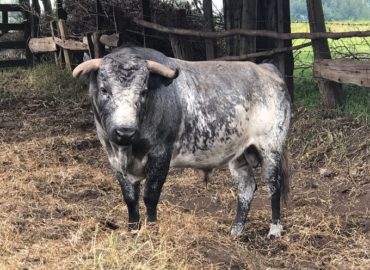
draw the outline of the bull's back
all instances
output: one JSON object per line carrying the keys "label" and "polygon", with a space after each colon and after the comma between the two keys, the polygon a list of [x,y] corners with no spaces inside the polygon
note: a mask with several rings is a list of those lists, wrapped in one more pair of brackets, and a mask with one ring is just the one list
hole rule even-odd
{"label": "bull's back", "polygon": [[180,74],[176,81],[183,107],[183,117],[182,126],[174,150],[173,166],[187,166],[203,168],[217,167],[229,162],[232,158],[241,154],[256,138],[261,133],[275,124],[269,118],[279,110],[279,100],[284,99],[284,83],[279,76],[253,63],[247,62],[182,62],[180,66]]}

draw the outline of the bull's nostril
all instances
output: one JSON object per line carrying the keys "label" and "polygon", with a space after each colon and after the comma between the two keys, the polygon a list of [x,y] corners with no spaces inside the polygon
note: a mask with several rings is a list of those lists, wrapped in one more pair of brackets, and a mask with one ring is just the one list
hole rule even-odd
{"label": "bull's nostril", "polygon": [[130,138],[134,137],[135,133],[136,135],[136,131],[135,129],[127,128],[118,128],[120,129],[116,129],[115,131],[118,136],[124,138]]}

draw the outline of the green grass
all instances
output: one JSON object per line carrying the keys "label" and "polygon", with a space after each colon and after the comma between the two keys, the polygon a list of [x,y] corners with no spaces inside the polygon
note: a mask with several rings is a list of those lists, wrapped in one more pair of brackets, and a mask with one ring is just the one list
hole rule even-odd
{"label": "green grass", "polygon": [[[362,88],[354,85],[344,84],[343,86],[345,98],[345,104],[343,110],[338,114],[349,114],[355,117],[359,117],[367,123],[370,123],[370,88]],[[310,78],[303,78],[296,78],[294,81],[295,84],[294,101],[297,106],[309,108],[314,109],[321,109],[320,99],[320,95],[319,91],[318,86],[314,79]]]}
{"label": "green grass", "polygon": [[6,102],[11,102],[18,99],[26,99],[24,88],[26,87],[30,89],[28,92],[30,96],[33,95],[37,95],[40,99],[54,104],[58,103],[73,102],[84,102],[87,98],[88,95],[86,90],[87,88],[83,82],[76,80],[72,78],[70,72],[60,68],[50,63],[43,63],[30,68],[11,68],[3,70],[0,74],[0,104]]}
{"label": "green grass", "polygon": [[[370,50],[370,37],[363,38],[361,37],[355,37],[351,38],[345,38],[336,40],[328,39],[329,44],[333,58],[337,58],[346,57],[357,59],[365,58],[365,57],[369,58]],[[341,21],[337,22],[326,22],[326,28],[328,32],[336,32],[359,31],[365,31],[370,29],[370,21]],[[302,49],[296,52],[297,56],[297,62],[305,64],[311,64],[313,60],[313,51],[311,46]],[[304,22],[291,23],[291,30],[293,33],[304,32],[309,32],[309,23]],[[309,42],[309,40],[303,39],[293,40],[293,45],[299,45],[303,43]]]}
{"label": "green grass", "polygon": [[[310,46],[294,52],[295,66],[294,74],[295,80],[295,102],[298,106],[302,106],[312,108],[320,108],[320,95],[317,83],[312,77],[313,51],[312,46]],[[331,53],[333,58],[338,58],[365,59],[370,57],[370,37],[364,38],[355,38],[349,38],[334,40],[330,39],[328,40]],[[352,85],[343,85],[346,103],[343,109],[344,113],[348,113],[363,117],[367,123],[370,118],[370,95],[369,88],[365,88]],[[338,22],[326,22],[327,31],[333,32],[362,31],[370,29],[370,21],[342,21]],[[309,32],[309,27],[308,23],[292,23],[292,32]],[[297,45],[308,42],[309,40],[300,39],[294,41],[293,45]]]}

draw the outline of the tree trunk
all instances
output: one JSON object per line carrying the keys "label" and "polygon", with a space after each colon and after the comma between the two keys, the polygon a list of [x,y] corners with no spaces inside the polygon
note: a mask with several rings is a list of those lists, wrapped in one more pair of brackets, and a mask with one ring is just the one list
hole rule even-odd
{"label": "tree trunk", "polygon": [[[344,101],[343,90],[340,84],[335,82],[322,79],[318,79],[319,87],[321,98],[321,102],[324,108],[335,109],[335,108],[343,106]],[[307,0],[307,4],[308,14],[310,25],[310,30],[312,33],[317,32],[326,32],[325,22],[321,0]],[[328,39],[313,39],[314,58],[315,60],[322,59],[331,59],[331,55],[327,40]]]}
{"label": "tree trunk", "polygon": [[[212,0],[203,0],[204,23],[204,30],[207,31],[214,31],[213,18],[212,4]],[[215,58],[215,50],[214,41],[210,39],[206,39],[205,41],[206,49],[206,58],[207,60]]]}
{"label": "tree trunk", "polygon": [[[294,94],[294,82],[293,78],[294,64],[294,59],[292,50],[278,56],[279,64],[279,69],[285,77],[285,82],[286,82],[291,99],[293,102]],[[277,8],[278,32],[285,33],[291,33],[290,7],[290,0],[277,0]],[[292,40],[286,40],[277,43],[278,47],[292,47]]]}
{"label": "tree trunk", "polygon": [[[241,20],[242,4],[242,0],[224,0],[224,13],[225,29],[228,30],[238,28],[242,27],[241,26]],[[227,45],[227,51],[228,55],[239,55],[240,49],[240,36],[235,36],[226,39]]]}
{"label": "tree trunk", "polygon": [[[243,0],[242,14],[241,23],[241,29],[255,30],[257,25],[256,26],[257,12],[257,1],[255,0]],[[242,55],[256,52],[256,38],[254,37],[241,37],[240,46],[240,55]]]}
{"label": "tree trunk", "polygon": [[[191,40],[190,41],[188,37],[183,38],[185,37],[174,35],[170,35],[170,40],[173,53],[176,58],[184,60],[194,60],[194,52]],[[186,28],[186,10],[184,9],[179,9],[181,10],[176,10],[175,15],[175,19],[176,20],[172,21],[172,26],[178,28]]]}
{"label": "tree trunk", "polygon": [[[142,18],[147,21],[150,22],[152,21],[151,15],[150,0],[141,0],[142,10]],[[143,37],[143,42],[144,47],[152,47],[151,33],[152,33],[151,29],[148,29],[144,28],[143,31],[144,36]]]}
{"label": "tree trunk", "polygon": [[65,10],[63,8],[63,0],[56,0],[57,17],[57,19],[60,19],[67,20],[67,14]]}
{"label": "tree trunk", "polygon": [[38,35],[39,26],[40,6],[38,0],[32,0],[31,5],[32,10],[31,21],[31,37],[37,37]]}
{"label": "tree trunk", "polygon": [[52,16],[52,8],[51,1],[49,0],[41,0],[44,7],[45,15],[46,15],[50,18],[48,19],[52,19],[48,16]]}
{"label": "tree trunk", "polygon": [[[290,17],[289,0],[259,0],[257,5],[257,30],[268,30],[283,33],[290,33]],[[289,91],[291,98],[293,98],[293,77],[294,61],[292,51],[290,51],[283,54],[276,55],[271,60],[271,57],[267,58],[268,61],[272,60],[282,74],[283,75]],[[283,41],[266,37],[258,37],[256,42],[258,51],[268,51],[276,48],[291,47],[291,40]],[[261,62],[266,59],[266,57],[259,57],[256,62]]]}

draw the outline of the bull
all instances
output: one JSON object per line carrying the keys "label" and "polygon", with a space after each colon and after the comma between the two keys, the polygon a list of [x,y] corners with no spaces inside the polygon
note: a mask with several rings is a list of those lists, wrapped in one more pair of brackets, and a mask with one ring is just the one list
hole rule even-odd
{"label": "bull", "polygon": [[94,59],[81,63],[73,72],[74,77],[89,76],[89,89],[98,137],[108,156],[109,162],[119,182],[128,211],[128,219],[129,229],[138,229],[140,225],[139,204],[140,182],[145,179],[143,197],[146,208],[148,222],[157,221],[157,206],[163,185],[170,167],[182,168],[187,167],[208,171],[228,164],[237,192],[237,210],[231,231],[232,236],[237,237],[243,234],[246,219],[254,193],[257,187],[253,172],[254,167],[261,165],[263,179],[267,182],[272,212],[272,218],[268,237],[279,237],[283,229],[280,219],[280,210],[281,198],[287,194],[289,188],[285,143],[289,127],[291,113],[289,96],[282,76],[273,64],[257,64],[250,62],[232,62],[216,61],[190,62],[167,57],[161,53],[152,49],[142,48],[121,48],[100,59]]}

